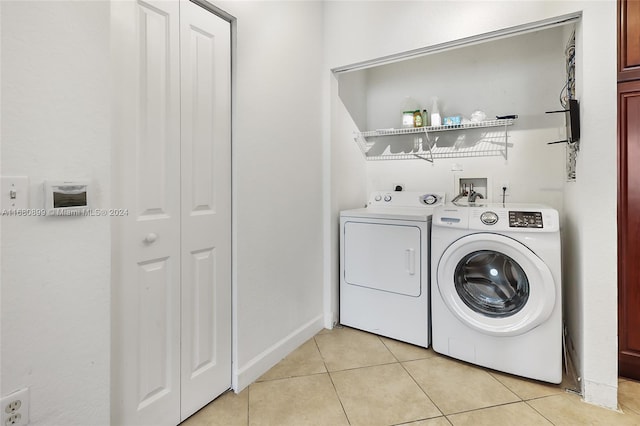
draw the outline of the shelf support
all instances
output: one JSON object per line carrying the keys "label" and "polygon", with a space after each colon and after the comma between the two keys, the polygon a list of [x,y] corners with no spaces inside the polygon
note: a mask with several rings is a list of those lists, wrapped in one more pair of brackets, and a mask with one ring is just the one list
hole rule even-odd
{"label": "shelf support", "polygon": [[507,129],[508,124],[506,122],[504,125],[505,142],[505,146],[504,153],[505,163],[508,159],[508,127]]}
{"label": "shelf support", "polygon": [[[431,147],[432,149],[432,144],[429,136],[429,132],[425,126],[424,131],[427,147],[426,153],[427,151],[429,155],[429,158],[422,156],[418,154],[413,154],[415,157],[429,162],[434,163],[433,153]],[[423,145],[423,152],[424,150],[424,143]]]}

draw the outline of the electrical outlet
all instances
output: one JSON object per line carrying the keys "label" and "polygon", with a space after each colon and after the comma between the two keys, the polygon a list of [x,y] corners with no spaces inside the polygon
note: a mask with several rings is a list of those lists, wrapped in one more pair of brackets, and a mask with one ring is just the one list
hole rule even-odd
{"label": "electrical outlet", "polygon": [[5,426],[18,426],[25,423],[21,423],[22,418],[21,414],[17,413],[17,414],[10,415],[5,422]]}
{"label": "electrical outlet", "polygon": [[23,426],[29,423],[29,388],[24,388],[0,399],[1,417],[1,421],[0,426]]}

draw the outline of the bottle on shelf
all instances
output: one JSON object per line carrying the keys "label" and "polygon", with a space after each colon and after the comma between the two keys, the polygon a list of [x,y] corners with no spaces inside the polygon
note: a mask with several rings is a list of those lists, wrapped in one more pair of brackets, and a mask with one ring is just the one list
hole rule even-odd
{"label": "bottle on shelf", "polygon": [[438,98],[433,96],[432,100],[431,113],[431,120],[430,125],[433,126],[441,126],[442,124],[441,116],[439,111],[438,102]]}
{"label": "bottle on shelf", "polygon": [[415,119],[414,115],[415,111],[419,109],[419,106],[416,100],[408,96],[404,100],[402,107],[402,127],[415,127]]}
{"label": "bottle on shelf", "polygon": [[414,127],[422,127],[424,126],[421,112],[419,111],[421,110],[415,110],[413,114]]}

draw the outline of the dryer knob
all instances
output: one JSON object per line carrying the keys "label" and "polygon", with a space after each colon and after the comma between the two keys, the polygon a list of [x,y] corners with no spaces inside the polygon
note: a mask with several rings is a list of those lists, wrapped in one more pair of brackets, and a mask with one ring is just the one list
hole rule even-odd
{"label": "dryer knob", "polygon": [[428,205],[433,205],[437,203],[438,202],[438,198],[437,195],[431,194],[425,194],[427,195],[423,195],[421,198],[422,203]]}
{"label": "dryer knob", "polygon": [[480,217],[482,223],[486,225],[493,225],[498,222],[499,217],[496,213],[489,211],[485,211],[487,212],[482,213]]}
{"label": "dryer knob", "polygon": [[376,195],[375,197],[375,201],[381,201],[382,197],[380,195]]}
{"label": "dryer knob", "polygon": [[386,202],[390,202],[392,198],[391,195],[385,195],[384,200]]}

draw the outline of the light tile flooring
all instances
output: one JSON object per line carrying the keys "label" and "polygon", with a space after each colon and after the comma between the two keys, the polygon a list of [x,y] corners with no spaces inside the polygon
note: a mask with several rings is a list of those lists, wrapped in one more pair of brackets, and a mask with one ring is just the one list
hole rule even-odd
{"label": "light tile flooring", "polygon": [[239,394],[227,392],[184,422],[183,426],[243,426],[366,425],[460,426],[541,425],[640,425],[640,383],[622,379],[619,383],[619,413],[582,402],[579,396],[565,392],[563,387],[519,378],[474,366],[439,355],[432,351],[346,327],[338,327],[332,330],[323,330],[287,357]]}

